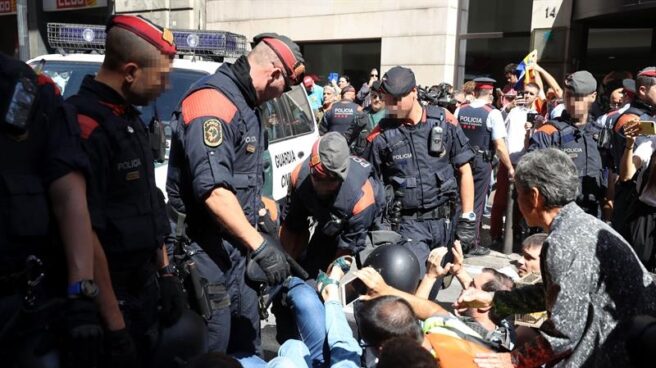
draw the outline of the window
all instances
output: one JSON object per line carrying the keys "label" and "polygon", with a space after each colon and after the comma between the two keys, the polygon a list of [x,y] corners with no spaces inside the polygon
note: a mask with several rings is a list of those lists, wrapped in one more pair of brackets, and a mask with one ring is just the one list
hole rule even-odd
{"label": "window", "polygon": [[286,93],[281,97],[267,102],[260,107],[262,120],[267,130],[268,138],[271,143],[306,134],[314,131],[314,122],[312,112],[308,102],[304,88],[295,85],[292,90]]}

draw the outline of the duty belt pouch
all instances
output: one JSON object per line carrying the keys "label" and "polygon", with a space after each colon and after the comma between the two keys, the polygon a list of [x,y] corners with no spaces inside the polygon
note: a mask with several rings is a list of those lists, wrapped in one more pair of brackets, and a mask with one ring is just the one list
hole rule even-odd
{"label": "duty belt pouch", "polygon": [[493,150],[483,150],[482,153],[483,160],[486,162],[492,162],[494,161],[495,153]]}

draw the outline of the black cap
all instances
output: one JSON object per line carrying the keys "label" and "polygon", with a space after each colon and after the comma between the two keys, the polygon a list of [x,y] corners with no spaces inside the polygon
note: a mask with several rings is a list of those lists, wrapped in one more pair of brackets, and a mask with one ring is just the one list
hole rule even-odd
{"label": "black cap", "polygon": [[573,73],[567,76],[564,84],[566,88],[576,95],[585,96],[583,95],[588,95],[596,91],[597,87],[597,83],[593,75],[589,71],[581,70]]}
{"label": "black cap", "polygon": [[397,98],[407,95],[412,89],[416,87],[416,81],[415,76],[411,69],[399,66],[395,66],[385,73],[382,78],[381,89],[383,92]]}
{"label": "black cap", "polygon": [[381,81],[379,80],[377,80],[373,82],[371,86],[371,90],[377,92],[381,90]]}

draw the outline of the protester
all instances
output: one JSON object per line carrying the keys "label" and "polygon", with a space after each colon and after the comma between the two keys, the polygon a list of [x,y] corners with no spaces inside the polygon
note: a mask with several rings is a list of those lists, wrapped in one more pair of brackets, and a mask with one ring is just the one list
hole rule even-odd
{"label": "protester", "polygon": [[371,93],[373,84],[379,80],[379,74],[377,68],[372,68],[369,77],[369,81],[363,84],[357,93],[356,100],[363,108],[368,108],[371,104]]}
{"label": "protester", "polygon": [[315,80],[310,76],[305,76],[303,80],[303,84],[306,90],[310,104],[311,108],[317,112],[322,105],[323,107],[324,93],[323,88],[315,83]]}
{"label": "protester", "polygon": [[508,291],[486,292],[467,290],[458,298],[457,307],[481,307],[492,306],[497,315],[537,312],[546,309],[549,317],[535,340],[518,348],[510,354],[485,355],[475,359],[481,367],[534,367],[549,363],[557,367],[569,366],[620,367],[630,366],[624,343],[627,335],[626,324],[634,315],[656,313],[656,285],[626,241],[606,224],[584,212],[575,202],[579,184],[577,168],[567,154],[555,149],[544,149],[527,154],[518,162],[515,179],[520,209],[529,226],[541,226],[548,234],[541,253],[541,265],[544,283]]}
{"label": "protester", "polygon": [[321,107],[315,112],[315,116],[317,123],[321,122],[326,111],[330,110],[333,104],[339,100],[338,95],[336,92],[335,88],[329,85],[323,86],[323,102]]}
{"label": "protester", "polygon": [[525,239],[522,244],[522,252],[521,250],[522,257],[518,261],[518,265],[517,269],[519,277],[524,277],[533,273],[541,273],[540,264],[540,256],[543,245],[548,234],[542,233],[531,235]]}

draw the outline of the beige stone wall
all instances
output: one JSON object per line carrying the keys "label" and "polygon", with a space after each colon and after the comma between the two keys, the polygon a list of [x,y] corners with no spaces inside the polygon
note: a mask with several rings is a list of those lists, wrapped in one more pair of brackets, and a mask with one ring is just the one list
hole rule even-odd
{"label": "beige stone wall", "polygon": [[341,0],[294,1],[289,0],[206,0],[205,16],[207,29],[224,30],[243,34],[250,39],[256,34],[269,31],[284,34],[297,41],[381,39],[381,57],[380,64],[383,72],[396,65],[403,65],[414,69],[419,84],[434,84],[440,81],[453,82],[456,63],[456,47],[458,4],[463,0],[355,0],[351,1]]}
{"label": "beige stone wall", "polygon": [[161,26],[180,29],[197,29],[205,24],[204,15],[204,8],[205,0],[115,0],[116,12],[141,15]]}

